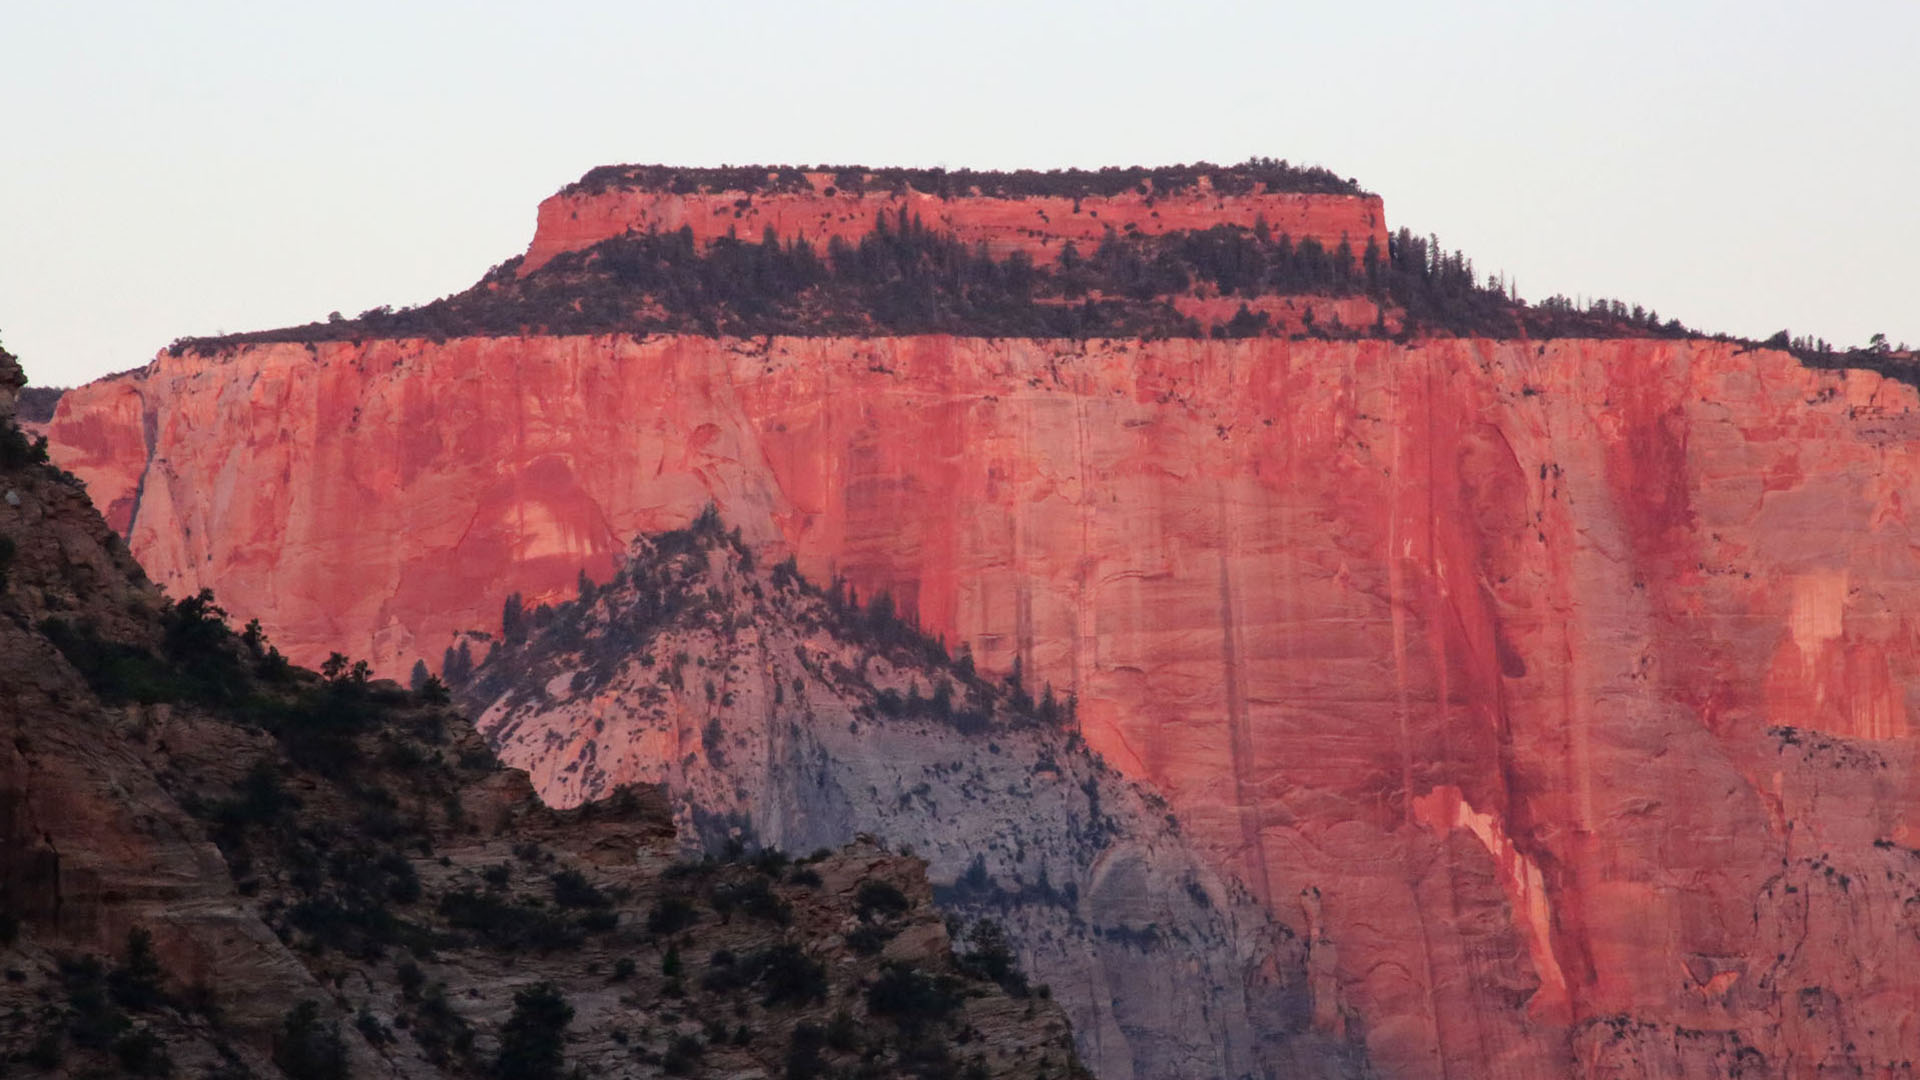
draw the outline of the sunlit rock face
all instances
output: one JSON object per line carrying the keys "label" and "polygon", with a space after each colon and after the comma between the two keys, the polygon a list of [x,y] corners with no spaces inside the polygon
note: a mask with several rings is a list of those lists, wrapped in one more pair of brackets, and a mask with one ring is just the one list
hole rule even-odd
{"label": "sunlit rock face", "polygon": [[873,228],[877,216],[918,218],[926,227],[951,234],[971,246],[983,245],[998,258],[1021,250],[1038,263],[1052,263],[1070,242],[1088,254],[1108,232],[1148,234],[1231,225],[1252,228],[1264,220],[1270,230],[1298,241],[1315,238],[1331,253],[1344,240],[1357,258],[1373,240],[1384,253],[1387,246],[1386,220],[1380,196],[1363,194],[1271,193],[1226,194],[1214,191],[1208,181],[1178,192],[1132,191],[1114,196],[993,198],[965,195],[943,196],[914,190],[848,192],[834,189],[832,173],[809,174],[810,191],[746,195],[739,191],[684,193],[638,189],[562,192],[541,202],[536,233],[517,271],[530,274],[562,252],[580,250],[627,232],[690,230],[700,246],[727,235],[757,241],[770,228],[783,239],[805,239],[823,250],[835,236],[855,243]]}
{"label": "sunlit rock face", "polygon": [[1311,961],[1323,1028],[1358,1029],[1376,1068],[1393,1077],[1901,1074],[1920,1041],[1920,842],[1911,733],[1920,573],[1906,506],[1920,496],[1915,390],[1869,373],[1811,372],[1783,353],[1701,341],[1363,342],[600,337],[270,345],[175,359],[68,393],[51,427],[55,454],[128,529],[131,548],[171,592],[208,586],[303,662],[343,647],[392,672],[439,655],[459,629],[496,630],[504,596],[570,597],[580,571],[603,580],[630,535],[685,524],[710,501],[771,558],[794,552],[806,573],[879,590],[990,669],[1076,692],[1087,741],[1117,768],[1161,791],[1206,854],[1315,945]]}

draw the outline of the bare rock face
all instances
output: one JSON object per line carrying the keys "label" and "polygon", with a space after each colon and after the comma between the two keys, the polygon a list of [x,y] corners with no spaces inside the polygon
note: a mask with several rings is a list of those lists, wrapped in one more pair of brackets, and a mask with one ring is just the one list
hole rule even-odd
{"label": "bare rock face", "polygon": [[887,613],[818,591],[786,567],[756,567],[751,550],[708,515],[689,530],[640,539],[607,587],[587,586],[579,600],[526,617],[539,625],[496,650],[458,695],[507,763],[526,769],[548,801],[564,806],[604,797],[621,778],[665,785],[688,843],[714,851],[733,840],[804,852],[870,834],[927,859],[935,896],[951,914],[1004,925],[1027,973],[1048,986],[1071,1020],[1082,1058],[1100,1077],[1360,1076],[1361,1053],[1315,1030],[1307,943],[1268,917],[1244,887],[1209,868],[1184,837],[1164,801],[1091,755],[1073,730],[1072,705],[989,682]]}
{"label": "bare rock face", "polygon": [[1384,253],[1388,241],[1382,200],[1376,195],[1260,191],[1228,194],[1206,181],[1176,192],[1130,191],[1116,195],[997,198],[962,192],[944,196],[911,188],[854,191],[836,188],[833,173],[809,173],[800,190],[752,194],[731,190],[681,192],[617,187],[600,191],[564,191],[541,202],[536,233],[517,272],[529,274],[562,252],[580,250],[627,232],[672,232],[687,228],[700,246],[727,235],[756,240],[770,229],[783,240],[804,239],[823,249],[834,238],[856,241],[873,227],[876,216],[919,218],[926,226],[1003,257],[1018,250],[1039,263],[1053,263],[1070,242],[1089,252],[1109,230],[1149,234],[1233,224],[1250,229],[1263,220],[1274,233],[1318,241],[1330,252],[1345,241],[1357,258],[1372,241]]}
{"label": "bare rock face", "polygon": [[[1077,694],[1085,740],[1119,770],[1165,795],[1191,837],[1315,948],[1325,1001],[1351,1001],[1374,1064],[1390,1076],[1547,1075],[1590,1067],[1655,1075],[1755,1053],[1777,1074],[1820,1060],[1882,1073],[1908,1058],[1920,1012],[1913,939],[1897,931],[1916,837],[1911,757],[1917,564],[1906,518],[1916,497],[1914,389],[1869,373],[1809,371],[1784,353],[1699,341],[1160,342],[656,337],[367,342],[239,348],[211,362],[163,356],[142,373],[69,392],[52,427],[56,458],[87,480],[99,506],[135,499],[130,545],[171,591],[208,586],[304,659],[343,646],[390,670],[438,656],[459,630],[495,630],[506,593],[558,602],[583,570],[604,581],[626,536],[686,524],[711,500],[766,558],[794,551],[805,573],[879,590],[982,664]],[[1678,1033],[1715,1032],[1711,1053]],[[1794,875],[1818,874],[1818,903]]]}

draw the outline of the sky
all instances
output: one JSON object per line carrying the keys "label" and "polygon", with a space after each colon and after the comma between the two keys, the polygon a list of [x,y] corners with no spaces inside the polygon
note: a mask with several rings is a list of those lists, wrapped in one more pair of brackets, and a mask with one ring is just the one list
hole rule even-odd
{"label": "sky", "polygon": [[266,328],[455,293],[529,242],[538,201],[595,165],[801,163],[1011,168],[1243,161],[1254,154],[1325,166],[1384,196],[1389,225],[1434,233],[1534,299],[1553,294],[1618,297],[1703,329],[1763,337],[1783,328],[1853,345],[1875,334],[1920,343],[1920,1],[1455,3],[998,2],[454,3],[2,2],[0,17],[0,338],[39,385],[67,385],[143,364],[174,337]]}

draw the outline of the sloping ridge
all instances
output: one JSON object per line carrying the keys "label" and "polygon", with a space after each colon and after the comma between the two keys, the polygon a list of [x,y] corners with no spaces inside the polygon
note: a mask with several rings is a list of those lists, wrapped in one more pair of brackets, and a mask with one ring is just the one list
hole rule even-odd
{"label": "sloping ridge", "polygon": [[508,637],[457,691],[505,761],[529,770],[546,800],[563,806],[602,796],[621,777],[665,784],[686,841],[715,849],[732,840],[802,851],[871,834],[926,858],[936,897],[953,918],[1002,921],[1027,972],[1045,983],[1072,1020],[1082,1056],[1100,1077],[1363,1076],[1364,1051],[1314,1028],[1315,997],[1333,989],[1308,985],[1309,943],[1270,919],[1244,887],[1204,865],[1161,798],[1106,766],[1075,733],[1074,705],[1053,691],[991,681],[895,615],[890,597],[862,605],[839,587],[823,592],[786,563],[767,568],[710,510],[686,529],[637,539],[610,583],[587,584],[575,601],[511,616]]}

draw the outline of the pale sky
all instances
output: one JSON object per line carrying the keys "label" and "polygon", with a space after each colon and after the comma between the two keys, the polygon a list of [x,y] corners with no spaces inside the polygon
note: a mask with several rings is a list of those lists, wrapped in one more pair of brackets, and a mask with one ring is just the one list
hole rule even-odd
{"label": "pale sky", "polygon": [[41,385],[68,384],[144,363],[174,336],[265,328],[457,292],[529,241],[537,201],[598,163],[814,163],[1002,168],[1238,161],[1259,154],[1326,166],[1384,196],[1390,226],[1435,232],[1486,271],[1504,270],[1531,300],[1553,293],[1618,296],[1705,329],[1764,336],[1784,327],[1852,344],[1877,331],[1920,344],[1920,1],[1610,3],[1065,3],[449,3],[0,2],[0,337]]}

